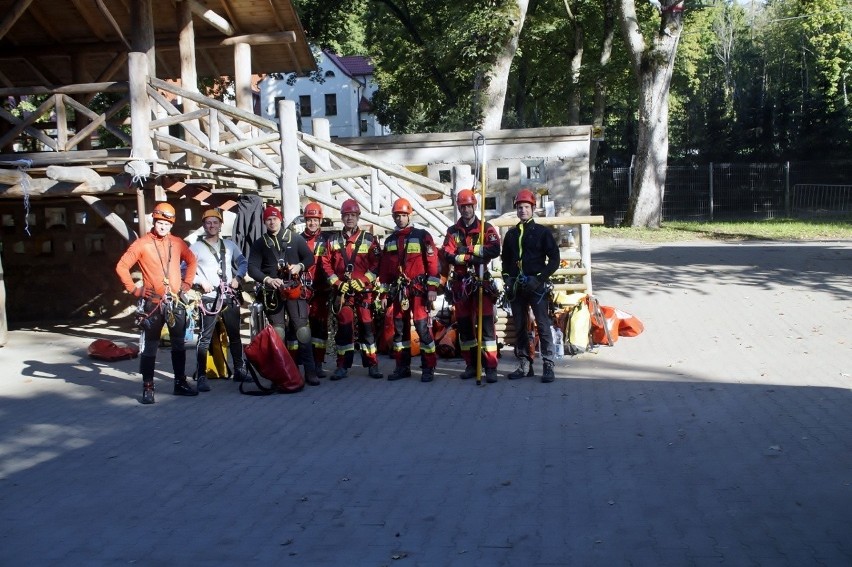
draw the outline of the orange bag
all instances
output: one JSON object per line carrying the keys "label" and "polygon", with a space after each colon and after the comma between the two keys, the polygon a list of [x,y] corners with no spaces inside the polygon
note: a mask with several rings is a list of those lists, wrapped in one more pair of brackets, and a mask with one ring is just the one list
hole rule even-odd
{"label": "orange bag", "polygon": [[615,313],[618,320],[618,335],[626,337],[634,337],[640,334],[644,331],[644,324],[636,317],[629,313],[616,309]]}
{"label": "orange bag", "polygon": [[[263,393],[293,393],[301,391],[304,387],[305,380],[273,326],[268,325],[259,332],[244,349],[247,362],[247,368],[252,375],[255,383]],[[264,386],[260,381],[257,372],[272,383],[271,387]],[[244,381],[240,385],[240,391],[244,393],[243,388]]]}
{"label": "orange bag", "polygon": [[592,297],[586,297],[589,304],[589,309],[591,316],[591,336],[593,344],[606,345],[613,346],[618,339],[619,335],[618,329],[619,325],[615,308],[607,306],[601,306],[596,298]]}

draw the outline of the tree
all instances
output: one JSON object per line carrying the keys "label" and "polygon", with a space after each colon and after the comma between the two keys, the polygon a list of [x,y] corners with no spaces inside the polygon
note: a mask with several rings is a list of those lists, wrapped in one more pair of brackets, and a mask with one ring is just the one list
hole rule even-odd
{"label": "tree", "polygon": [[639,98],[638,112],[639,116],[637,152],[633,184],[624,225],[660,228],[669,144],[668,131],[669,91],[676,52],[682,29],[682,13],[684,0],[666,0],[662,3],[658,14],[659,24],[657,30],[649,33],[651,42],[648,46],[638,18],[634,0],[622,0],[619,13],[622,30],[627,48],[631,67],[638,84]]}

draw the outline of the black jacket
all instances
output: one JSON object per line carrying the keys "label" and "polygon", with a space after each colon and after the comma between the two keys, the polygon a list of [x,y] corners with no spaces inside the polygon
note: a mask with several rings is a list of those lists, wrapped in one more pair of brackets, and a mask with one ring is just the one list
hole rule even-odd
{"label": "black jacket", "polygon": [[314,256],[304,238],[291,230],[282,228],[274,237],[267,232],[252,244],[248,261],[248,274],[256,281],[261,283],[266,276],[278,277],[278,260],[282,259],[288,264],[303,264],[305,270],[314,264]]}
{"label": "black jacket", "polygon": [[[512,277],[520,275],[521,271],[528,276],[535,276],[541,280],[547,279],[559,268],[560,262],[559,248],[551,231],[545,227],[537,224],[531,219],[525,223],[519,223],[508,230],[505,237],[501,254],[502,264],[502,272]],[[521,228],[523,224],[523,236],[521,241]],[[517,266],[520,259],[521,267]]]}

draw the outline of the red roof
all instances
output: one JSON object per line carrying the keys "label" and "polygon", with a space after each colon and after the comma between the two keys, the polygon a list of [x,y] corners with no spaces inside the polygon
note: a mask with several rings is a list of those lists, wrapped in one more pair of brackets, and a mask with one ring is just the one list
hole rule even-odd
{"label": "red roof", "polygon": [[358,55],[348,56],[339,56],[328,50],[323,50],[324,54],[347,74],[352,77],[373,75],[374,67],[367,57]]}

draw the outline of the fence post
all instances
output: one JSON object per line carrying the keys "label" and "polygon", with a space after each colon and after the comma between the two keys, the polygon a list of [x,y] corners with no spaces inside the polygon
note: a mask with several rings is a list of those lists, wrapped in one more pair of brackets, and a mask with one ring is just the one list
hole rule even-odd
{"label": "fence post", "polygon": [[713,162],[709,162],[709,213],[710,221],[713,221],[714,217],[714,189],[713,166]]}
{"label": "fence post", "polygon": [[790,163],[788,160],[785,164],[785,191],[784,195],[785,213],[785,218],[791,218],[791,205],[790,182]]}

